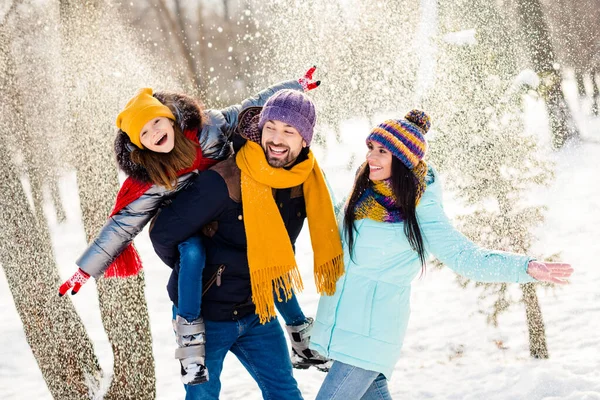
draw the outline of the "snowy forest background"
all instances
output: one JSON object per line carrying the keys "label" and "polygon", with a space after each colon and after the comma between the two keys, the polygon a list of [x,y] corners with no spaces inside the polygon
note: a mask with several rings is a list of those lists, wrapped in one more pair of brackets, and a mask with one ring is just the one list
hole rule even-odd
{"label": "snowy forest background", "polygon": [[[170,322],[170,305],[165,288],[169,270],[155,256],[145,231],[136,241],[146,267],[141,275],[127,280],[105,279],[88,283],[76,297],[57,298],[57,287],[76,270],[74,261],[107,218],[120,180],[113,158],[114,118],[138,87],[179,90],[198,97],[208,109],[231,105],[275,82],[298,77],[314,63],[322,85],[310,94],[318,107],[315,151],[339,198],[350,191],[354,172],[364,158],[364,139],[372,125],[387,117],[400,117],[413,106],[426,110],[433,120],[428,160],[439,168],[445,187],[446,209],[461,230],[480,245],[573,263],[575,274],[566,288],[532,285],[480,285],[468,282],[432,261],[424,278],[415,281],[411,320],[402,356],[389,386],[395,399],[600,399],[600,317],[598,228],[600,221],[598,162],[600,158],[600,0],[535,0],[334,0],[268,0],[1,0],[0,9],[0,197],[0,307],[4,318],[0,328],[0,399],[183,399]],[[222,399],[260,399],[259,389],[236,359],[228,356],[222,377]],[[298,296],[307,315],[315,314],[318,297],[311,285],[312,270],[309,240],[304,231],[296,247],[307,290]],[[314,398],[325,375],[309,370],[294,372],[306,399]]]}

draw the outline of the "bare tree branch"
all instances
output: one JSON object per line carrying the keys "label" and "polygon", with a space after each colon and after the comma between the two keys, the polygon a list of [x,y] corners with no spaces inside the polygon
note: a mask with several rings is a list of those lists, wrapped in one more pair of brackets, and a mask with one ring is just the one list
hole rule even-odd
{"label": "bare tree branch", "polygon": [[[197,66],[191,52],[188,40],[184,33],[185,32],[183,23],[182,25],[180,20],[177,21],[167,6],[165,0],[157,0],[155,4],[158,16],[158,18],[164,18],[167,22],[171,31],[176,35],[176,41],[182,55],[186,61],[188,73],[188,75],[196,91],[201,90],[202,84]],[[176,7],[180,9],[180,5],[176,1]]]}

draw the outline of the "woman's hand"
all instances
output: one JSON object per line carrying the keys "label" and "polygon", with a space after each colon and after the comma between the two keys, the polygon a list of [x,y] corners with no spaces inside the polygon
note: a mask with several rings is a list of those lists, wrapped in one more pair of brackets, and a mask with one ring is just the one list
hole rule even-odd
{"label": "woman's hand", "polygon": [[59,291],[59,296],[61,297],[71,288],[73,288],[70,294],[75,295],[79,291],[82,285],[86,283],[90,276],[90,275],[80,269],[78,269],[73,276],[60,286]]}
{"label": "woman's hand", "polygon": [[570,264],[564,263],[545,262],[535,261],[530,261],[528,265],[527,272],[529,275],[537,280],[542,281],[559,284],[568,284],[567,278],[569,278],[573,272],[573,269]]}
{"label": "woman's hand", "polygon": [[313,74],[316,69],[316,66],[313,66],[306,72],[304,76],[298,79],[299,84],[300,83],[304,90],[304,92],[310,91],[310,90],[314,89],[320,85],[321,81],[314,81],[312,77]]}

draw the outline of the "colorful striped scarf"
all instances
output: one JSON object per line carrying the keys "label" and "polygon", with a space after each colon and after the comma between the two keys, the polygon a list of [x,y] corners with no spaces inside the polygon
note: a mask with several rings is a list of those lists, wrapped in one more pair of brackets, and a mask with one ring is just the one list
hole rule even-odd
{"label": "colorful striped scarf", "polygon": [[[395,204],[397,200],[393,193],[390,179],[379,181],[372,181],[369,187],[364,191],[355,207],[355,219],[358,220],[367,218],[381,222],[393,223],[402,222],[404,219],[401,209]],[[418,205],[427,185],[425,180],[428,168],[426,163],[422,159],[412,171],[414,175],[414,180],[417,187],[416,204]]]}
{"label": "colorful striped scarf", "polygon": [[373,181],[369,187],[362,194],[355,208],[355,219],[358,220],[366,218],[381,222],[396,223],[404,220],[401,210],[396,205],[396,198],[393,193],[390,181],[389,179],[381,181]]}

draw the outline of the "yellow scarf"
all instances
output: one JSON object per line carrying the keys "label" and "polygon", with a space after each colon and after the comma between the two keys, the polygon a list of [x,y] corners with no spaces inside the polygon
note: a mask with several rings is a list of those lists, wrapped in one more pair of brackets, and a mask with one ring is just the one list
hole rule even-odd
{"label": "yellow scarf", "polygon": [[308,159],[288,169],[271,167],[268,163],[263,149],[259,144],[249,141],[237,153],[236,162],[241,171],[241,184],[243,215],[247,240],[247,251],[253,299],[260,320],[263,324],[276,315],[273,294],[274,288],[280,302],[279,291],[283,288],[288,300],[292,295],[292,290],[299,291],[303,289],[302,279],[298,268],[290,239],[272,194],[272,188],[277,189],[289,188],[302,185],[304,194],[311,241],[314,253],[314,275],[318,293],[332,295],[335,291],[337,279],[343,274],[343,251],[332,204],[322,171],[309,150]]}

